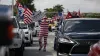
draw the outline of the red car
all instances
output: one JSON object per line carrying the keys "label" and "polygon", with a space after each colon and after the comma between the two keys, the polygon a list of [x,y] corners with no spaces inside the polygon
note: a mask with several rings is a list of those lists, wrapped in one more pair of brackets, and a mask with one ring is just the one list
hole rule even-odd
{"label": "red car", "polygon": [[90,47],[90,52],[89,50],[88,56],[100,56],[100,40],[99,42],[95,44]]}

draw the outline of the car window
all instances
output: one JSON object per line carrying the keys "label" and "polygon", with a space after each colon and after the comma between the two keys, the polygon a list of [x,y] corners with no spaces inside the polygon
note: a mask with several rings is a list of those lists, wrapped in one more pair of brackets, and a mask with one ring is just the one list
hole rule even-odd
{"label": "car window", "polygon": [[100,20],[74,20],[70,21],[66,21],[64,29],[65,32],[100,32]]}
{"label": "car window", "polygon": [[26,24],[22,23],[20,23],[20,29],[27,29],[28,27]]}
{"label": "car window", "polygon": [[15,28],[19,27],[17,25],[16,19],[14,18],[13,18],[13,24],[14,28]]}

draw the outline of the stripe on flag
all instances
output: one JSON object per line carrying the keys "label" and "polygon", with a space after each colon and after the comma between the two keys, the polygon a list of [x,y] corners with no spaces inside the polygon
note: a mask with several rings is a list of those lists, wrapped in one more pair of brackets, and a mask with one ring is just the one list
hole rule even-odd
{"label": "stripe on flag", "polygon": [[32,23],[32,20],[28,18],[24,18],[24,22],[25,24],[29,24]]}
{"label": "stripe on flag", "polygon": [[24,15],[24,22],[25,24],[29,24],[32,23],[32,15],[33,13],[27,8],[25,8]]}

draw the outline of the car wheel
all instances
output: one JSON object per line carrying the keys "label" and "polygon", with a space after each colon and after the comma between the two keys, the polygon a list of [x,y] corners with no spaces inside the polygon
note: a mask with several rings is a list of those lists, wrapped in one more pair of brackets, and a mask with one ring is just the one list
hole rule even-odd
{"label": "car wheel", "polygon": [[60,53],[59,52],[57,50],[57,56],[62,56],[58,54]]}
{"label": "car wheel", "polygon": [[15,56],[23,56],[23,51],[19,49],[18,51],[18,48],[15,52]]}
{"label": "car wheel", "polygon": [[16,49],[15,52],[15,56],[23,56],[24,47],[23,47]]}
{"label": "car wheel", "polygon": [[30,39],[30,43],[33,44],[33,38],[31,34]]}
{"label": "car wheel", "polygon": [[37,32],[36,30],[35,37],[37,37]]}
{"label": "car wheel", "polygon": [[56,38],[54,41],[54,50],[57,51],[57,49]]}
{"label": "car wheel", "polygon": [[15,51],[17,51],[13,49],[9,49],[9,56],[15,56]]}
{"label": "car wheel", "polygon": [[5,56],[9,56],[9,53],[7,52],[6,51]]}
{"label": "car wheel", "polygon": [[54,43],[54,49],[56,52],[57,48],[56,43]]}

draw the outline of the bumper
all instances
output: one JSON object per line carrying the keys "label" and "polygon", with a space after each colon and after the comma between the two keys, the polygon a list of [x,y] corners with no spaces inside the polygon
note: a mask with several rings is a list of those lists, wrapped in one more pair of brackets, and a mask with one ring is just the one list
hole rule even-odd
{"label": "bumper", "polygon": [[22,44],[22,39],[14,38],[12,43],[9,47],[10,49],[15,48],[20,48]]}
{"label": "bumper", "polygon": [[73,44],[71,44],[59,43],[57,47],[57,51],[61,53],[69,53],[71,49],[72,49],[72,50],[71,54],[86,54],[90,51],[89,50],[90,45],[79,45],[73,48],[74,49],[71,48],[75,45]]}

